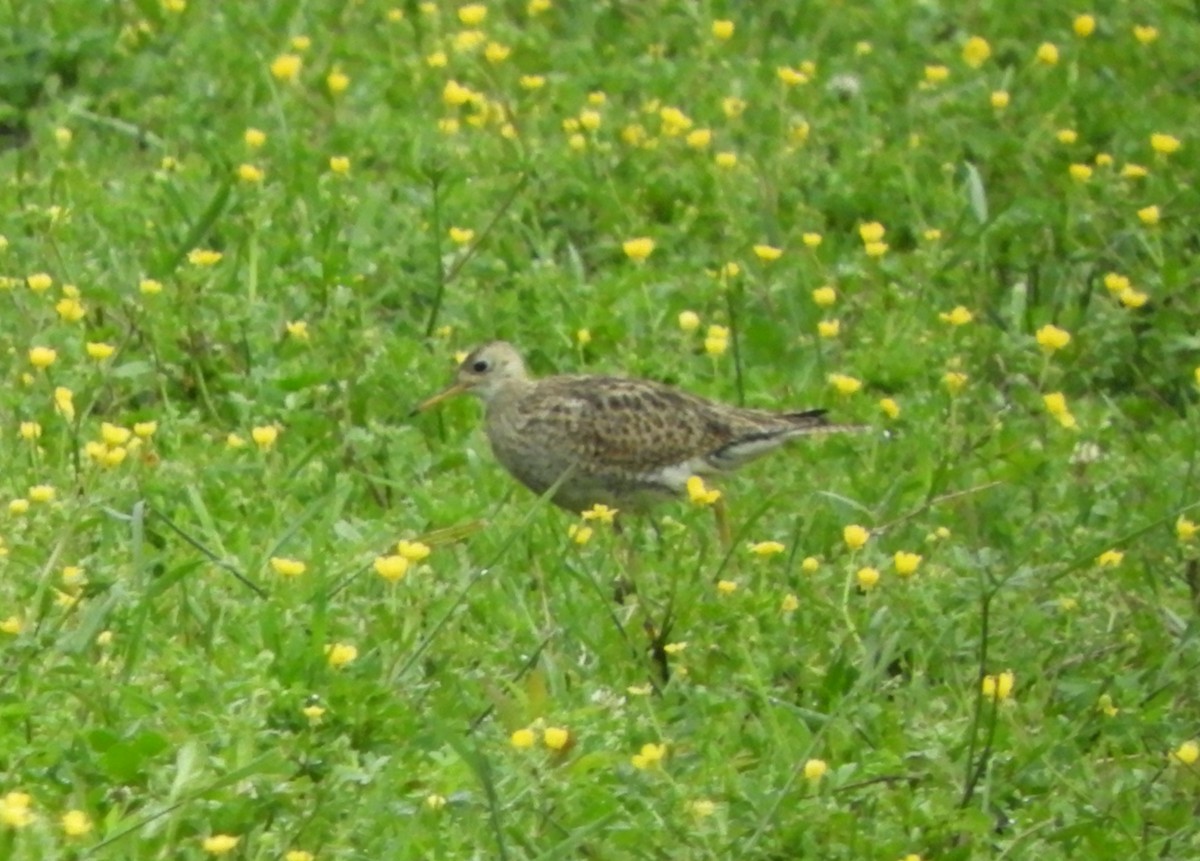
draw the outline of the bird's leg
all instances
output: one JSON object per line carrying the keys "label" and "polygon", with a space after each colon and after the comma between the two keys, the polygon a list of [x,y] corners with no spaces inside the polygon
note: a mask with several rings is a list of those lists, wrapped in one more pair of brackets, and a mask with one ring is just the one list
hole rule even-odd
{"label": "bird's leg", "polygon": [[713,503],[712,508],[719,540],[723,551],[728,554],[732,546],[732,537],[728,518],[728,514],[724,499],[720,497]]}

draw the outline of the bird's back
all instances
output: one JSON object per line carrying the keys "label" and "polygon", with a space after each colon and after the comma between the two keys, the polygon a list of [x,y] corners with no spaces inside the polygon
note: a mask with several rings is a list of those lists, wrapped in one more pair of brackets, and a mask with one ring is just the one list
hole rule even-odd
{"label": "bird's back", "polygon": [[821,410],[781,413],[723,405],[653,381],[614,377],[556,376],[536,380],[510,398],[498,398],[488,407],[487,430],[497,456],[518,479],[535,490],[545,490],[569,468],[576,477],[565,480],[621,488],[644,484],[665,491],[678,491],[689,475],[731,469],[779,446],[788,439],[828,427]]}

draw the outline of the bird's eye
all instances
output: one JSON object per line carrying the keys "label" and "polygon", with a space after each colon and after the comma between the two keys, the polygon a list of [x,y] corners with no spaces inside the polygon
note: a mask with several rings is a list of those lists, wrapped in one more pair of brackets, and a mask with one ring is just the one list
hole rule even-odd
{"label": "bird's eye", "polygon": [[485,373],[489,368],[489,364],[486,360],[478,359],[472,365],[472,371],[476,373]]}

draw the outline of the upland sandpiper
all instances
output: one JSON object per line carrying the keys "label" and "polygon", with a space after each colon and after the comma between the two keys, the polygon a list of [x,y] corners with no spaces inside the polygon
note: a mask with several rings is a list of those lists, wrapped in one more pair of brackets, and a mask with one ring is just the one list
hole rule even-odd
{"label": "upland sandpiper", "polygon": [[553,488],[553,503],[577,514],[599,503],[624,511],[643,509],[657,498],[680,496],[692,477],[729,472],[801,436],[859,429],[827,422],[824,410],[781,412],[737,407],[711,401],[654,381],[607,376],[565,375],[531,378],[519,352],[508,342],[494,341],[474,349],[459,365],[454,384],[415,408],[420,412],[458,393],[472,393],[484,402],[486,432],[496,457],[517,480],[539,495]]}

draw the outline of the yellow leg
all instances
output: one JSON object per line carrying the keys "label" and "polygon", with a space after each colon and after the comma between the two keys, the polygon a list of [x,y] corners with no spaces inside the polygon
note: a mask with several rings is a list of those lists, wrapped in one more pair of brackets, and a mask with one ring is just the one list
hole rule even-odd
{"label": "yellow leg", "polygon": [[732,538],[724,499],[723,497],[716,500],[712,507],[713,509],[717,532],[724,552],[727,553],[732,549]]}

